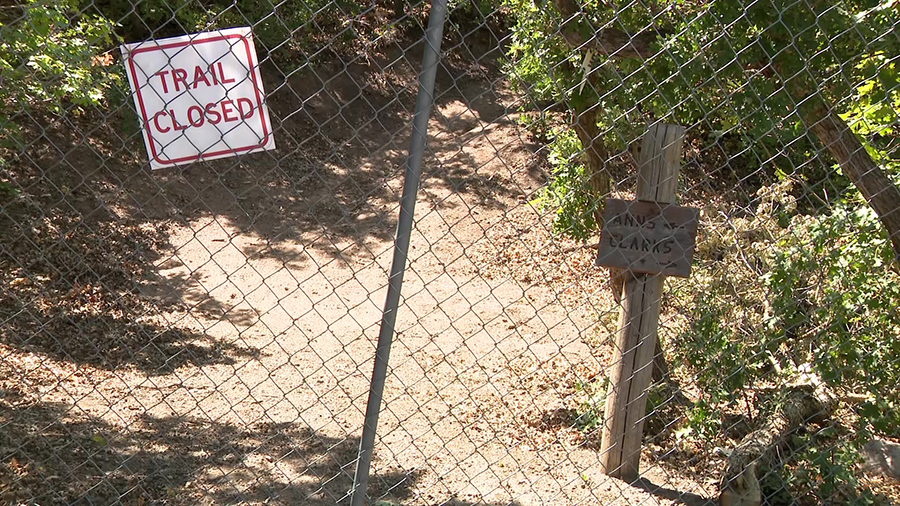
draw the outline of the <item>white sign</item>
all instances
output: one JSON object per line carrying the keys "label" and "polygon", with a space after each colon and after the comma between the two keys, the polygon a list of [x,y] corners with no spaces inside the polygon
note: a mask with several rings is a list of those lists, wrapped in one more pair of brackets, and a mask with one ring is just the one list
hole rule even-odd
{"label": "white sign", "polygon": [[275,145],[250,27],[243,27],[123,45],[121,49],[152,168],[156,169],[203,160],[208,160],[273,149]]}

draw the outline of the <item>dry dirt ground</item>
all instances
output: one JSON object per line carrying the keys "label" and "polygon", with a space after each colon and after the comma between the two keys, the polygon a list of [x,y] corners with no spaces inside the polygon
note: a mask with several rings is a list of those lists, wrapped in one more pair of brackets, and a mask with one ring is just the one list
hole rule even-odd
{"label": "dry dirt ground", "polygon": [[[348,61],[330,57],[285,76],[264,68],[278,151],[149,174],[138,138],[125,120],[97,124],[86,117],[40,118],[16,163],[25,191],[0,213],[4,226],[0,268],[0,503],[168,504],[269,503],[322,505],[348,502],[388,273],[421,48],[389,48]],[[371,497],[398,504],[705,504],[715,490],[711,480],[696,481],[688,466],[668,466],[655,451],[644,454],[645,481],[632,485],[604,477],[598,467],[598,435],[580,415],[604,372],[616,310],[588,251],[551,237],[547,215],[531,203],[546,177],[538,148],[517,125],[519,99],[499,72],[501,55],[489,41],[463,41],[450,50],[440,70],[425,167],[374,457]]]}

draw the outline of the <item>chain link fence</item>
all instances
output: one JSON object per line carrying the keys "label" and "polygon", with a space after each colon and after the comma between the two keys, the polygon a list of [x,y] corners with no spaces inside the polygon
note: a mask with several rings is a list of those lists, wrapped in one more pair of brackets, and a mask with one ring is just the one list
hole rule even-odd
{"label": "chain link fence", "polygon": [[[426,132],[413,126],[431,5],[409,1],[25,0],[0,4],[0,504],[351,504],[492,505],[573,504],[891,504],[900,501],[899,191],[900,5],[895,1],[602,2],[575,0],[452,0],[447,8],[437,69]],[[606,407],[612,371],[629,351],[617,344],[624,298],[635,275],[595,266],[606,198],[634,199],[643,135],[662,123],[685,127],[676,203],[698,210],[699,227],[689,278],[665,278],[650,387],[640,395],[640,477],[620,479],[604,458],[604,426],[617,408]],[[387,297],[410,138],[427,135],[418,193],[399,305],[387,330],[393,342],[382,396],[367,488],[354,490],[375,353]],[[134,98],[128,58],[137,48],[162,47],[162,39],[246,26],[255,44],[241,76],[230,59],[246,38],[233,39],[219,57],[196,42],[142,76],[143,102]]]}

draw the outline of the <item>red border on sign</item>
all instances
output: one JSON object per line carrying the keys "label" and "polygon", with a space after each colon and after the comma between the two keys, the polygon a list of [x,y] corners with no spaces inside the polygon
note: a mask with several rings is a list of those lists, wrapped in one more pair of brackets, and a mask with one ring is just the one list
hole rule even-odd
{"label": "red border on sign", "polygon": [[[234,154],[259,148],[264,147],[270,135],[267,128],[259,86],[257,80],[257,72],[258,66],[254,65],[254,60],[247,35],[240,34],[218,35],[204,39],[194,39],[187,41],[136,49],[130,52],[128,58],[129,68],[132,75],[132,80],[135,84],[137,98],[146,133],[152,158],[158,163],[164,165],[176,164],[193,160],[198,160],[205,157],[212,157],[227,154]],[[144,104],[138,83],[134,62],[134,56],[140,53],[168,49],[178,47],[184,47],[195,44],[219,41],[238,38],[244,42],[248,63],[251,67],[250,77],[253,85],[259,111],[262,129],[264,136],[260,143],[248,146],[223,150],[209,153],[202,153],[197,155],[167,160],[161,160],[157,153]]]}

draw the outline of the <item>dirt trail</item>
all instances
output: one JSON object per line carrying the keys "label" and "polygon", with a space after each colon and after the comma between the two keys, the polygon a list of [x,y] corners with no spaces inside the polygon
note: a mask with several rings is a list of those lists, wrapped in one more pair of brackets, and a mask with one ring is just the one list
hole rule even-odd
{"label": "dirt trail", "polygon": [[[166,302],[166,310],[134,315],[140,323],[193,336],[186,360],[165,359],[172,367],[102,369],[5,348],[7,365],[15,355],[18,376],[49,371],[53,378],[27,387],[44,404],[66,406],[45,416],[60,418],[98,471],[87,472],[85,497],[104,497],[105,484],[125,482],[128,502],[143,496],[181,503],[264,502],[268,496],[285,505],[344,503],[352,478],[390,263],[415,73],[419,61],[414,52],[404,58],[364,64],[336,62],[268,84],[279,151],[169,174],[158,174],[160,192],[140,195],[141,213],[165,217],[164,239],[153,264],[156,279],[141,286],[142,298]],[[546,231],[547,218],[529,203],[546,177],[516,120],[517,97],[498,72],[497,54],[484,54],[478,61],[449,60],[440,73],[421,190],[375,454],[372,493],[403,504],[671,504],[701,500],[687,492],[709,494],[648,461],[646,477],[663,488],[627,486],[599,474],[596,435],[572,428],[571,410],[576,389],[602,373],[609,348],[597,345],[609,336],[601,324],[613,311],[587,252],[569,252]]]}

